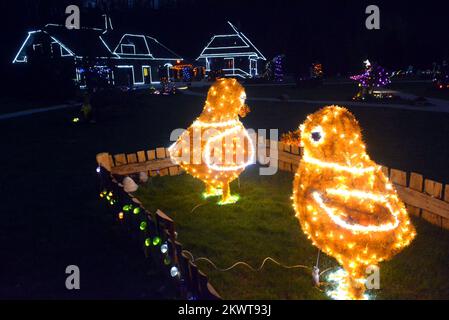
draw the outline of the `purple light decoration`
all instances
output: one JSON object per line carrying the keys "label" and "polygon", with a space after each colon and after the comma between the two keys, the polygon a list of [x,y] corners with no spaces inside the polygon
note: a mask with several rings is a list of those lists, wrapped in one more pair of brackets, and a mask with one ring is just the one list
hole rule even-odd
{"label": "purple light decoration", "polygon": [[369,88],[370,87],[379,87],[384,86],[390,83],[390,79],[389,75],[384,68],[376,64],[368,66],[364,73],[357,75],[351,76],[350,79],[358,81],[360,86]]}
{"label": "purple light decoration", "polygon": [[279,55],[274,58],[274,80],[277,81],[283,81],[283,77],[282,62],[282,55]]}

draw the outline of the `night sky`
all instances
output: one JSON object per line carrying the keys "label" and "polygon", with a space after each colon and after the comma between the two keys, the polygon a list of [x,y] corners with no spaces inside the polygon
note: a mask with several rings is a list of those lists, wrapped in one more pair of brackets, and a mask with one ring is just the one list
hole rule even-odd
{"label": "night sky", "polygon": [[[267,58],[272,58],[275,54],[286,53],[287,72],[293,73],[306,72],[313,60],[322,62],[326,72],[332,75],[338,73],[344,75],[359,70],[362,66],[362,60],[366,58],[376,61],[390,69],[406,68],[410,64],[420,68],[431,68],[432,62],[440,62],[449,57],[449,43],[448,38],[449,22],[448,15],[443,2],[429,1],[412,2],[408,1],[323,1],[319,0],[307,1],[271,1],[231,0],[225,1],[179,0],[176,6],[159,10],[141,9],[134,10],[120,9],[112,10],[110,14],[115,28],[123,31],[145,33],[155,37],[174,51],[189,61],[197,57],[212,35],[227,32],[229,28],[225,21],[230,20],[245,33]],[[2,49],[0,54],[2,66],[9,64],[26,35],[26,31],[31,30],[50,22],[63,24],[65,20],[64,10],[66,5],[80,3],[80,1],[50,0],[17,0],[15,1],[2,1]],[[366,30],[365,25],[365,9],[370,3],[380,6],[381,30]],[[81,15],[81,26],[102,26],[101,12],[83,9]]]}

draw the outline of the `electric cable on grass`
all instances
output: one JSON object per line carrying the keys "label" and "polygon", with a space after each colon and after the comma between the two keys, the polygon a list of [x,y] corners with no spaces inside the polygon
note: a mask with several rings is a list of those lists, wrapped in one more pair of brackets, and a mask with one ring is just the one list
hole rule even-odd
{"label": "electric cable on grass", "polygon": [[182,252],[187,254],[192,258],[192,262],[199,261],[205,261],[212,265],[216,270],[223,272],[229,271],[239,265],[243,265],[253,271],[261,271],[267,261],[269,260],[273,262],[278,265],[287,269],[300,268],[308,269],[312,270],[312,268],[308,266],[302,265],[297,265],[289,266],[285,265],[270,257],[266,257],[258,268],[255,268],[249,264],[243,261],[239,261],[235,263],[231,266],[227,268],[221,268],[217,267],[215,263],[208,258],[204,257],[197,258],[195,259],[193,255],[193,254],[186,250],[182,250],[184,251]]}
{"label": "electric cable on grass", "polygon": [[320,252],[319,250],[318,252],[316,264],[313,268],[308,266],[299,264],[290,266],[283,264],[271,257],[266,257],[258,268],[255,268],[249,264],[243,261],[239,261],[235,263],[229,267],[225,268],[220,268],[212,261],[208,258],[204,257],[195,258],[191,252],[187,250],[183,250],[182,252],[190,256],[193,262],[200,261],[205,261],[209,263],[213,268],[221,272],[225,272],[231,270],[239,265],[247,266],[246,267],[255,272],[261,271],[267,261],[271,261],[276,264],[284,268],[289,269],[294,269],[298,268],[307,269],[312,271],[312,277],[315,284],[315,288],[323,292],[319,287],[322,283],[319,281],[319,277],[333,268],[331,267],[324,270],[320,273],[318,268]]}
{"label": "electric cable on grass", "polygon": [[191,213],[193,213],[193,211],[199,207],[204,205],[208,203],[201,203],[197,205],[191,210]]}

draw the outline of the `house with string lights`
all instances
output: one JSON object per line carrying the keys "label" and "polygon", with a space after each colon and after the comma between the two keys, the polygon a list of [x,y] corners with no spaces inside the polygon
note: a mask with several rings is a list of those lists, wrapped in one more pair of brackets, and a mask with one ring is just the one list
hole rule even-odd
{"label": "house with string lights", "polygon": [[228,21],[230,29],[230,34],[214,35],[202,51],[197,60],[203,62],[206,69],[206,73],[221,71],[225,76],[247,78],[258,77],[260,65],[260,60],[265,61],[266,59],[263,54],[259,51],[246,35],[239,31],[233,24]]}
{"label": "house with string lights", "polygon": [[62,25],[48,24],[41,29],[29,32],[13,60],[15,64],[26,64],[43,58],[54,62],[73,66],[73,78],[81,88],[85,87],[88,81],[88,73],[93,72],[101,75],[110,85],[131,87],[147,84],[159,83],[162,78],[166,77],[170,79],[172,75],[170,68],[177,63],[180,63],[183,59],[154,38],[143,34],[136,34],[120,33],[113,29],[110,17],[105,16],[105,28],[91,28],[69,29]]}

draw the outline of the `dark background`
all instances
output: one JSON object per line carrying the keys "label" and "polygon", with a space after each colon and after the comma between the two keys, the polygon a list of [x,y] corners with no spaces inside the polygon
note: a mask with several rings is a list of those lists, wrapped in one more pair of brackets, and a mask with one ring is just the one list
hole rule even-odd
{"label": "dark background", "polygon": [[[286,54],[287,73],[305,72],[312,62],[317,60],[323,63],[327,75],[347,74],[361,69],[364,57],[375,60],[389,69],[406,68],[409,64],[422,69],[431,68],[433,62],[441,63],[449,54],[448,30],[449,24],[448,14],[443,1],[344,1],[300,0],[294,1],[278,0],[274,1],[230,0],[225,1],[203,0],[113,0],[95,1],[98,8],[87,8],[88,0],[17,0],[1,2],[2,19],[0,60],[3,67],[8,67],[26,36],[26,32],[40,27],[48,23],[65,23],[65,7],[70,4],[78,4],[81,9],[81,25],[103,27],[101,15],[104,11],[110,14],[115,30],[143,33],[153,36],[186,59],[195,60],[212,35],[229,32],[228,19],[245,33],[267,58],[282,53]],[[367,30],[365,26],[365,7],[371,3],[380,6],[381,30]]]}

